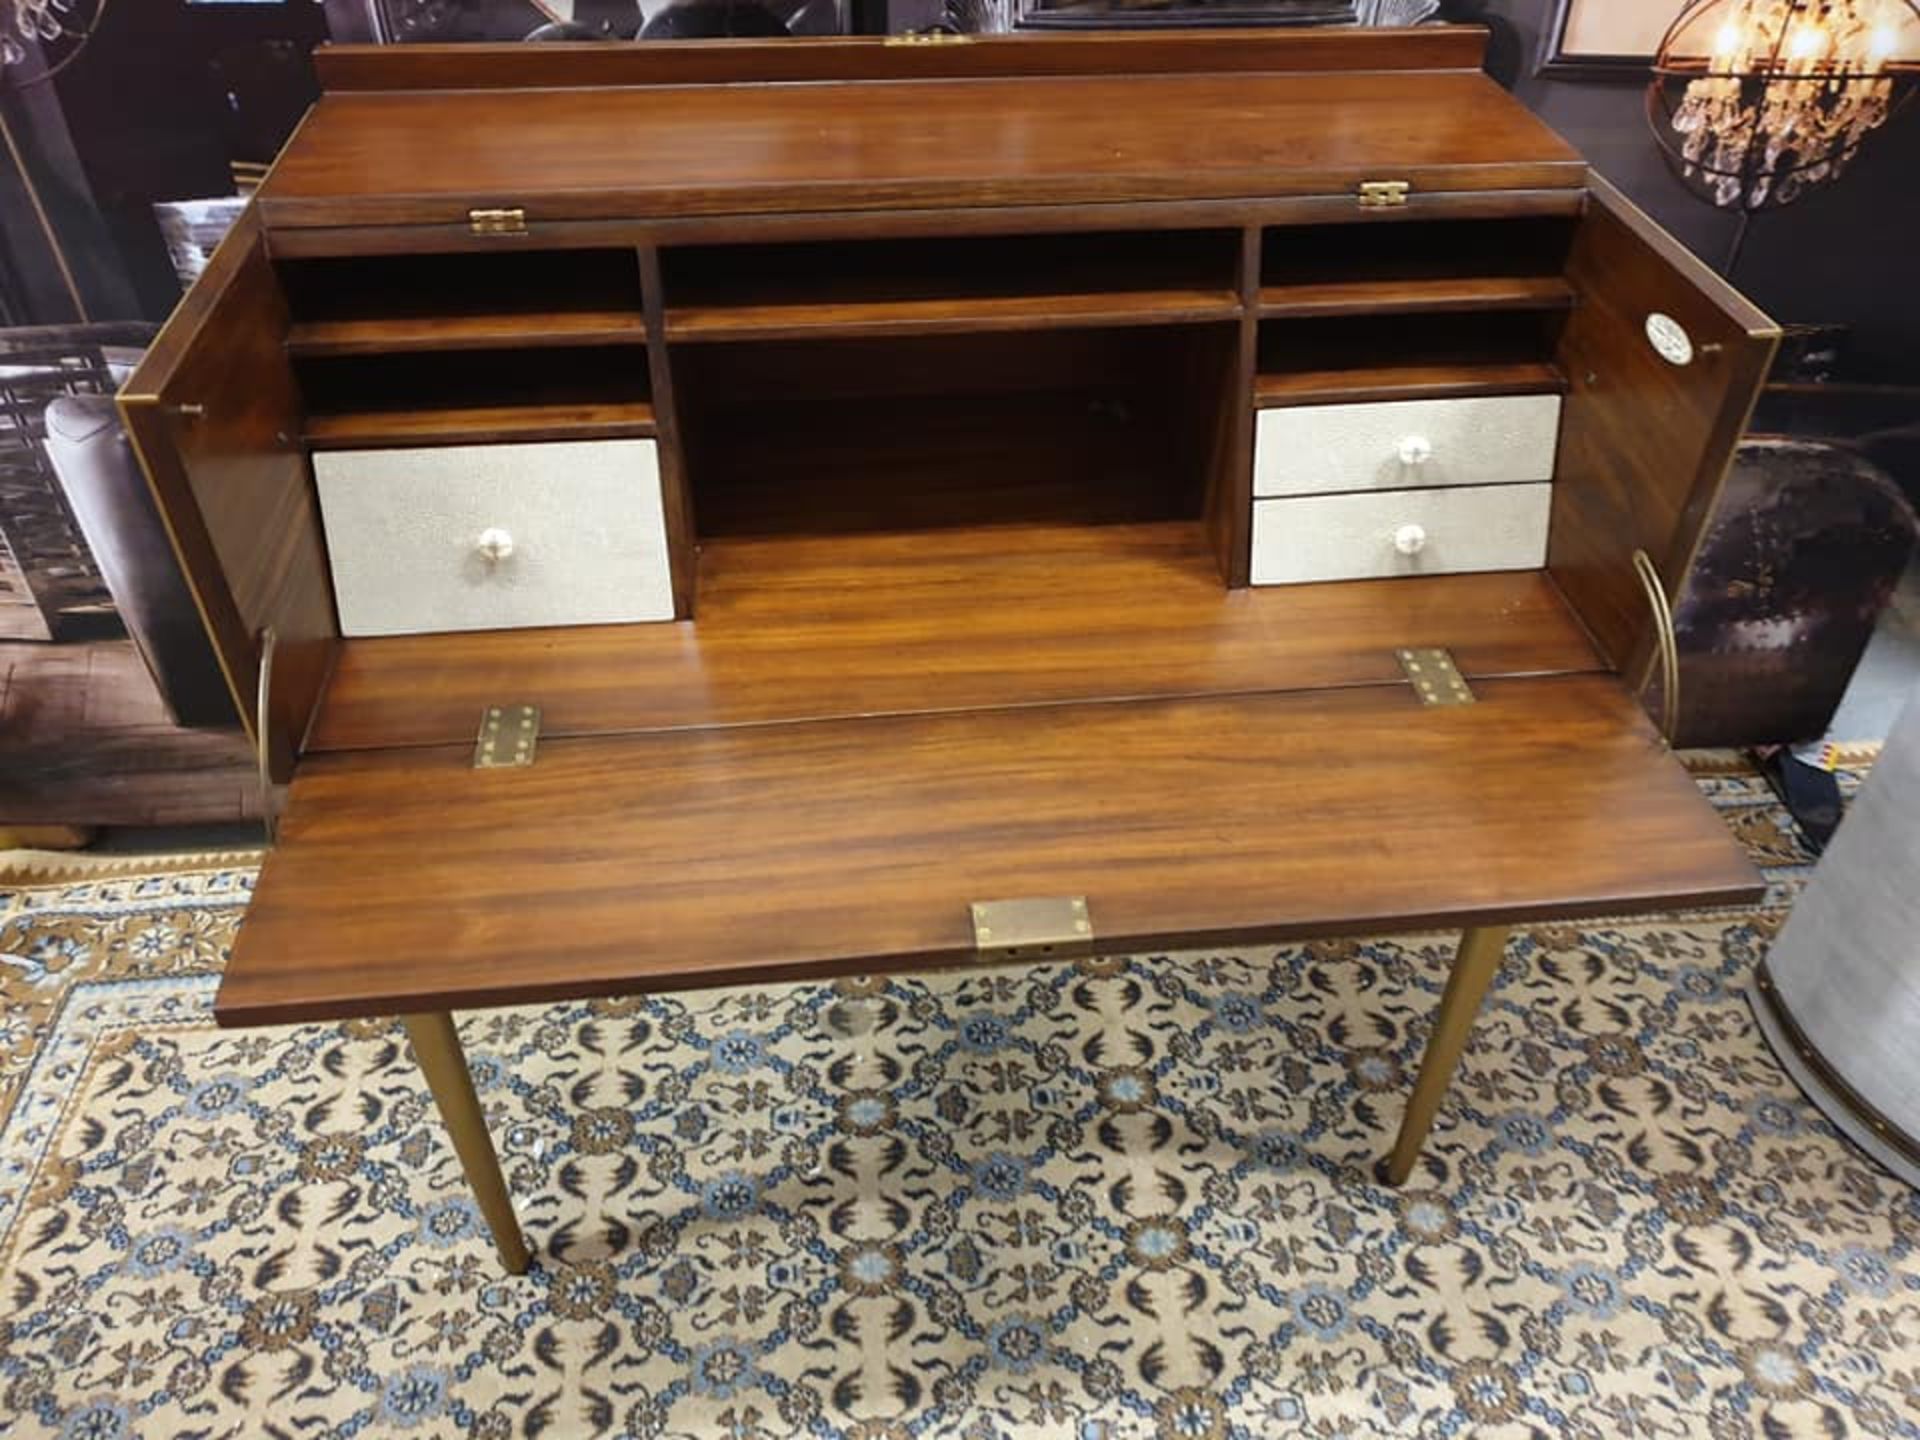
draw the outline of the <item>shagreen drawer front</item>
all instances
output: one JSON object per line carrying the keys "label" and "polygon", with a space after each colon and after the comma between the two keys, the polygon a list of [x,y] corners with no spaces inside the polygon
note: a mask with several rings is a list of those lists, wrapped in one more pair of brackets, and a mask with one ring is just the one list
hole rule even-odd
{"label": "shagreen drawer front", "polygon": [[1553,479],[1561,402],[1556,395],[1535,395],[1316,406],[1266,410],[1259,413],[1254,487],[1256,495],[1268,496],[1543,481]]}
{"label": "shagreen drawer front", "polygon": [[1548,483],[1303,497],[1254,503],[1251,579],[1255,585],[1538,568],[1544,564],[1552,487]]}
{"label": "shagreen drawer front", "polygon": [[671,619],[673,607],[655,442],[643,438],[597,441],[318,452],[314,465],[342,632],[348,637]]}

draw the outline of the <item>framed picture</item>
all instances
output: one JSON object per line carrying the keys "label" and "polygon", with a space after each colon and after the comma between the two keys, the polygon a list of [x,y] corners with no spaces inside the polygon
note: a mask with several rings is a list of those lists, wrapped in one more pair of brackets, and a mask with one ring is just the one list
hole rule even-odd
{"label": "framed picture", "polygon": [[1565,78],[1644,79],[1662,38],[1685,7],[1685,0],[1556,0],[1544,38],[1540,74]]}

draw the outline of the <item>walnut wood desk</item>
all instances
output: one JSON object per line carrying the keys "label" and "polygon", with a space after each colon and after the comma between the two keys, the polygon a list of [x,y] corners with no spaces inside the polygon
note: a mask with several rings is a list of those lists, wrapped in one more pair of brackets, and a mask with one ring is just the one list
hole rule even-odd
{"label": "walnut wood desk", "polygon": [[291,791],[216,1006],[229,1025],[402,1014],[508,1269],[529,1263],[454,1034],[454,1009],[649,990],[1441,925],[1466,933],[1386,1177],[1410,1174],[1513,922],[1750,899],[1759,881],[1663,745],[1677,712],[1667,615],[1777,337],[1771,324],[1638,214],[1479,70],[1481,30],[1072,36],[913,46],[871,41],[325,51],[324,95],[121,399],[265,775]]}

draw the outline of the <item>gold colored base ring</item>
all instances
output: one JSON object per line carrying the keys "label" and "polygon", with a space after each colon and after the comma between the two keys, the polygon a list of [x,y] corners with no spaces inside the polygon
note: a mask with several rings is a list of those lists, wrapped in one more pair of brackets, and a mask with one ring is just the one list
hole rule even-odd
{"label": "gold colored base ring", "polygon": [[1754,989],[1769,1018],[1775,1022],[1798,1062],[1877,1140],[1914,1165],[1920,1165],[1920,1141],[1896,1124],[1842,1078],[1809,1039],[1786,1007],[1763,961],[1755,967]]}

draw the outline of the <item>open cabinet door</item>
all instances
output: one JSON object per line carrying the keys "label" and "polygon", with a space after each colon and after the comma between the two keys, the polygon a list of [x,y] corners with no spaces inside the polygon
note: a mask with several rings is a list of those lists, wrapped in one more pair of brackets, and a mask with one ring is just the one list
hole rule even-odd
{"label": "open cabinet door", "polygon": [[285,346],[287,315],[253,206],[237,222],[120,394],[121,411],[233,695],[238,720],[255,744],[262,636],[270,628],[277,639],[273,668],[269,752],[275,779],[286,779],[332,662],[337,632],[319,515],[301,437],[302,407]]}
{"label": "open cabinet door", "polygon": [[1551,524],[1548,569],[1606,657],[1638,694],[1655,684],[1653,611],[1634,567],[1634,551],[1643,549],[1657,570],[1669,600],[1678,597],[1778,343],[1778,326],[1597,175],[1591,204],[1578,229],[1568,270],[1577,295],[1557,356],[1568,382]]}

